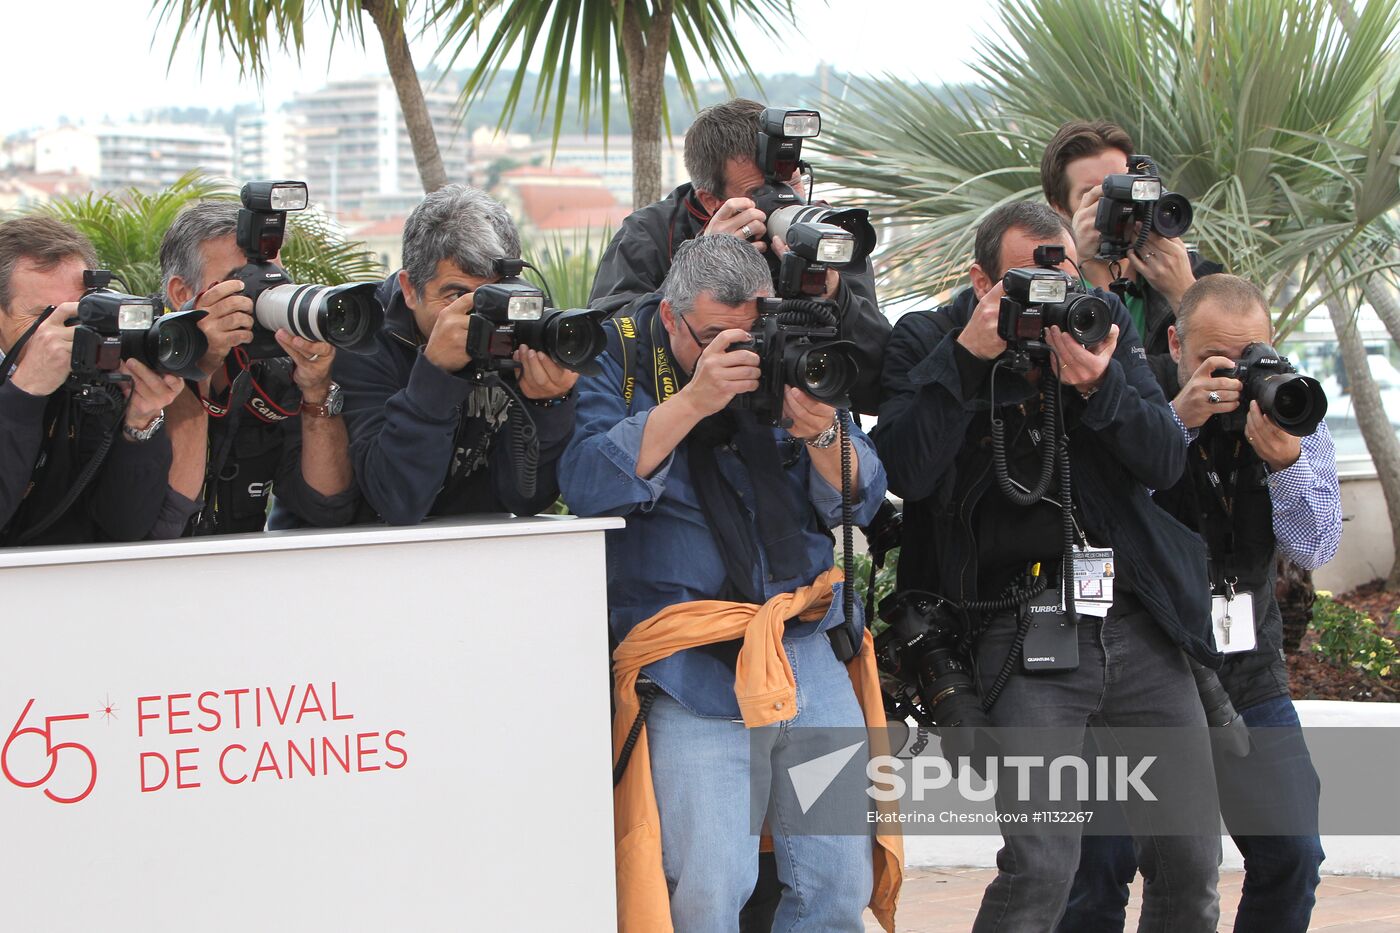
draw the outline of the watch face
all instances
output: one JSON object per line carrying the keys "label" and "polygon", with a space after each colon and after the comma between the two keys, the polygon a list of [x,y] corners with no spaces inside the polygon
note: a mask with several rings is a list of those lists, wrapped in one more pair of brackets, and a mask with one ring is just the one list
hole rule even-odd
{"label": "watch face", "polygon": [[341,414],[343,407],[343,392],[341,388],[338,384],[333,382],[330,387],[328,393],[325,403],[325,408],[328,415],[333,416]]}

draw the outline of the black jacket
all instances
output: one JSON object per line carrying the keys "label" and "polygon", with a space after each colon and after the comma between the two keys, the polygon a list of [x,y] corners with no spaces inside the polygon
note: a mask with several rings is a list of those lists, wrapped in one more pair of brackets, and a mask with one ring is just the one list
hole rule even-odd
{"label": "black jacket", "polygon": [[[1226,578],[1237,580],[1237,589],[1253,594],[1257,646],[1252,651],[1227,654],[1218,675],[1238,710],[1289,694],[1287,665],[1283,649],[1282,617],[1275,593],[1277,544],[1273,528],[1273,507],[1266,466],[1239,433],[1228,435],[1218,430],[1219,419],[1210,419],[1187,450],[1187,469],[1177,484],[1154,495],[1154,502],[1188,527],[1201,533],[1207,548],[1211,578],[1217,594],[1223,593]],[[1177,366],[1169,355],[1151,357],[1151,367],[1168,399],[1181,391]],[[1226,512],[1206,477],[1212,467],[1226,483],[1235,472],[1230,513]],[[1200,456],[1203,450],[1211,457],[1210,465]]]}
{"label": "black jacket", "polygon": [[116,432],[108,454],[89,484],[62,517],[27,545],[46,545],[142,540],[151,532],[164,501],[171,461],[171,444],[163,428],[147,442],[131,442],[122,437],[120,423],[115,415],[97,415],[79,409],[72,395],[64,389],[47,398],[32,396],[7,381],[0,388],[0,530],[0,545],[14,545],[25,531],[42,521],[67,494],[110,430]]}
{"label": "black jacket", "polygon": [[[613,238],[599,263],[589,301],[590,307],[606,309],[610,314],[635,307],[639,301],[659,290],[671,266],[674,253],[681,243],[700,235],[709,219],[687,182],[664,199],[630,214]],[[851,398],[856,411],[873,414],[878,406],[880,359],[892,327],[878,307],[872,266],[868,259],[864,271],[840,276],[842,282],[835,299],[839,308],[841,337],[855,343],[861,354],[861,374]]]}
{"label": "black jacket", "polygon": [[[300,392],[293,379],[291,359],[281,357],[254,361],[249,368],[261,392],[238,410],[209,421],[209,449],[204,490],[204,505],[193,524],[192,533],[197,536],[262,531],[266,525],[274,529],[296,527],[339,527],[347,524],[354,518],[357,495],[354,487],[336,496],[324,496],[307,484],[300,471],[302,417],[298,414],[276,420],[281,412],[293,411],[300,402]],[[268,523],[269,495],[275,494],[281,519]],[[264,396],[277,407],[266,404]]]}
{"label": "black jacket", "polygon": [[416,524],[431,516],[502,512],[533,516],[553,503],[558,494],[556,466],[572,431],[575,405],[573,392],[564,403],[547,407],[526,404],[525,411],[535,424],[540,449],[535,494],[527,499],[517,489],[518,466],[506,425],[504,390],[445,372],[424,358],[422,337],[401,293],[396,274],[386,279],[377,293],[387,312],[375,352],[368,354],[337,353],[333,374],[345,393],[344,413],[350,438],[352,464],[363,501],[357,521],[382,520],[391,524]]}
{"label": "black jacket", "polygon": [[[972,525],[973,512],[993,482],[988,431],[991,363],[979,360],[955,342],[977,303],[970,288],[938,311],[907,313],[896,325],[886,350],[883,378],[884,397],[872,436],[889,476],[891,490],[905,499],[903,542],[899,565],[899,586],[932,590],[958,601],[997,594],[977,594],[977,548]],[[1184,468],[1185,441],[1146,362],[1138,336],[1121,302],[1100,291],[1113,308],[1121,337],[1101,388],[1086,404],[1072,391],[1064,392],[1074,500],[1095,543],[1113,547],[1120,581],[1137,596],[1164,631],[1195,658],[1217,667],[1221,656],[1212,649],[1204,551],[1198,537],[1151,503],[1147,489],[1173,486]],[[999,406],[1013,406],[1031,397],[1033,388],[1022,378],[1004,369],[996,374],[996,395]]]}
{"label": "black jacket", "polygon": [[[1164,295],[1154,289],[1144,280],[1140,280],[1140,288],[1145,300],[1145,322],[1144,347],[1149,356],[1168,353],[1169,349],[1168,327],[1175,323],[1175,309]],[[1187,250],[1193,276],[1198,280],[1207,275],[1224,272],[1224,265],[1204,258],[1194,250]]]}

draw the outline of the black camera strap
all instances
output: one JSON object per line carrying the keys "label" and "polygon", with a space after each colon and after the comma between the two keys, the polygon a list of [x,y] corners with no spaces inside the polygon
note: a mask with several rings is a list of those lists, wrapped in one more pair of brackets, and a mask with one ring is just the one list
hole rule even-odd
{"label": "black camera strap", "polygon": [[1202,538],[1206,542],[1208,560],[1212,570],[1213,583],[1228,583],[1235,575],[1234,509],[1241,473],[1245,466],[1244,443],[1240,437],[1233,438],[1228,468],[1222,469],[1211,455],[1211,448],[1220,449],[1231,442],[1226,434],[1206,429],[1194,444],[1200,461],[1188,468],[1193,478],[1192,485]]}

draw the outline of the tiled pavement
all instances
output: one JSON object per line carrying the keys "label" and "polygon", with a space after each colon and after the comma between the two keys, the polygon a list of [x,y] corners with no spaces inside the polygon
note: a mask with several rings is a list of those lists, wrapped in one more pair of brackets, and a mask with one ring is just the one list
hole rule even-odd
{"label": "tiled pavement", "polygon": [[[989,869],[907,869],[900,901],[898,927],[901,933],[965,933],[970,930],[983,890],[995,873]],[[1341,876],[1324,876],[1317,892],[1318,899],[1309,930],[1325,930],[1331,933],[1400,933],[1400,879]],[[1221,931],[1231,931],[1243,875],[1240,871],[1221,872]],[[1141,880],[1133,888],[1126,930],[1136,930]],[[867,931],[878,933],[880,928],[867,913]]]}

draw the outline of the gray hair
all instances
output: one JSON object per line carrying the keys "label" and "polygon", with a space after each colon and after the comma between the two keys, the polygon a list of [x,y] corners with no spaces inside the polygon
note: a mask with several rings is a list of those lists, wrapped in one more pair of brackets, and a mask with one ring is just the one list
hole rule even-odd
{"label": "gray hair", "polygon": [[195,292],[200,290],[204,275],[204,264],[200,246],[209,241],[236,234],[239,203],[229,200],[201,200],[186,206],[167,230],[162,239],[159,258],[165,301],[170,302],[169,289],[172,279],[178,276]]}
{"label": "gray hair", "polygon": [[449,260],[465,274],[475,278],[489,278],[494,275],[493,260],[500,258],[517,259],[521,251],[519,233],[506,208],[498,201],[477,188],[454,183],[428,194],[412,212],[405,223],[402,250],[404,268],[414,289],[421,292],[435,275],[441,260]]}
{"label": "gray hair", "polygon": [[701,110],[686,133],[684,144],[684,162],[692,184],[697,189],[722,198],[726,185],[725,173],[729,160],[736,158],[756,159],[758,132],[764,105],[748,99],[736,98]]}
{"label": "gray hair", "polygon": [[772,281],[768,265],[751,244],[735,236],[718,234],[698,237],[683,243],[678,249],[669,272],[662,286],[662,294],[670,303],[674,314],[683,315],[693,310],[695,300],[701,293],[708,293],[712,299],[722,304],[733,307],[758,297],[772,295]]}
{"label": "gray hair", "polygon": [[1193,316],[1202,303],[1210,301],[1228,312],[1239,314],[1260,313],[1268,320],[1272,340],[1272,319],[1267,298],[1259,288],[1247,280],[1234,275],[1219,273],[1204,276],[1187,289],[1176,312],[1175,325],[1179,340],[1184,342]]}
{"label": "gray hair", "polygon": [[1001,253],[1004,236],[1010,229],[1019,229],[1038,239],[1051,242],[1073,236],[1072,229],[1065,219],[1045,203],[1024,201],[1003,204],[986,215],[976,229],[974,245],[974,260],[992,281],[999,279],[1003,274]]}

